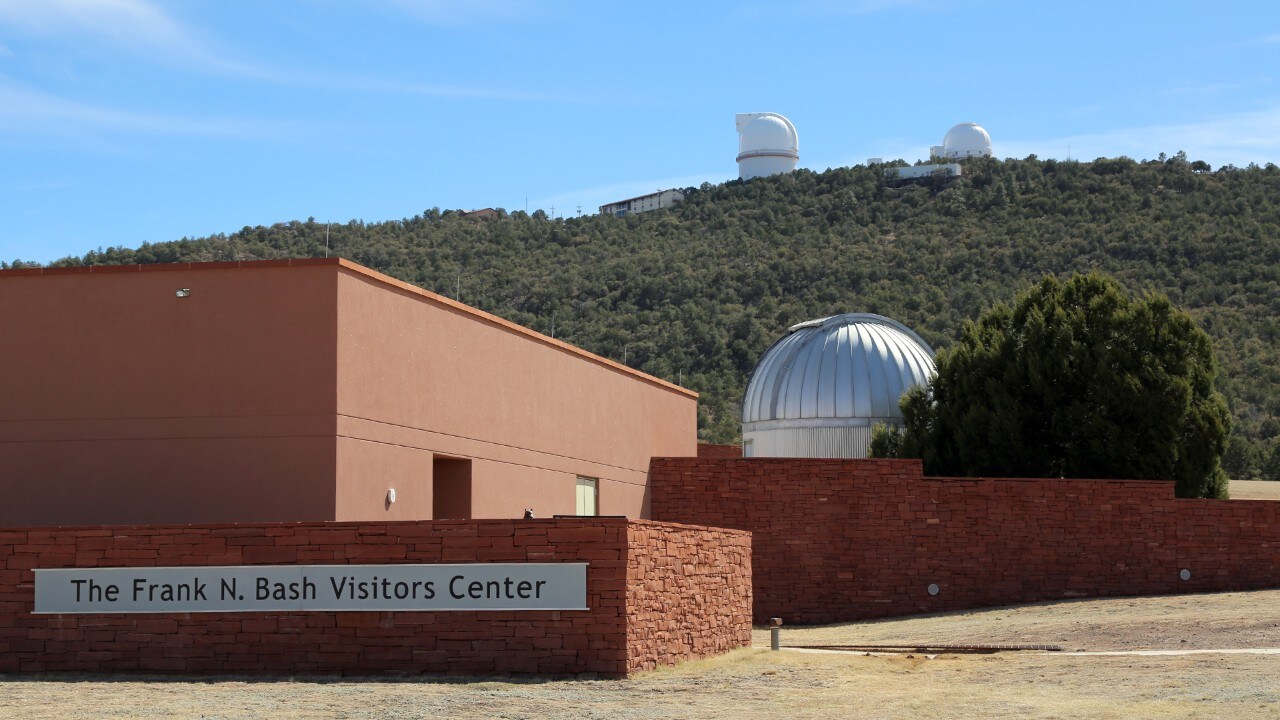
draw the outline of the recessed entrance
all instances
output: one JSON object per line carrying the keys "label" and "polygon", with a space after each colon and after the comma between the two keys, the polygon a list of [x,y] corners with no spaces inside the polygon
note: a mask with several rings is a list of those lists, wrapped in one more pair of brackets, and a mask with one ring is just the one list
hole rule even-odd
{"label": "recessed entrance", "polygon": [[471,515],[471,479],[472,461],[468,459],[452,458],[438,455],[433,457],[433,477],[432,481],[433,519],[469,519]]}

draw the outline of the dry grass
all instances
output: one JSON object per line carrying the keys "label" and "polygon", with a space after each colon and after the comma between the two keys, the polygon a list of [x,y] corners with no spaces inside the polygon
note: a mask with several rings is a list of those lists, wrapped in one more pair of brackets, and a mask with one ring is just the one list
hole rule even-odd
{"label": "dry grass", "polygon": [[[1163,657],[1087,657],[1048,653],[876,657],[852,654],[805,654],[754,649],[648,673],[626,681],[324,682],[272,682],[155,680],[78,681],[7,678],[0,683],[0,718],[90,718],[694,718],[1052,718],[1280,718],[1280,659],[1273,655],[1202,655]],[[1081,601],[818,628],[785,628],[784,645],[812,642],[992,642],[1061,643],[1072,649],[1257,647],[1280,646],[1280,591],[1161,598]],[[757,631],[757,643],[767,643],[767,631]]]}
{"label": "dry grass", "polygon": [[1266,500],[1280,500],[1280,481],[1265,481],[1231,480],[1229,486],[1229,491],[1231,499]]}

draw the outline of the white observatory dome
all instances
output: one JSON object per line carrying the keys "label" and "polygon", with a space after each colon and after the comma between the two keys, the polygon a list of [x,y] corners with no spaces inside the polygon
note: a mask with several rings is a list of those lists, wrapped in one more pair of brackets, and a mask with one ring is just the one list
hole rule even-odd
{"label": "white observatory dome", "polygon": [[796,324],[764,353],[749,381],[742,407],[744,457],[866,457],[874,424],[903,424],[898,399],[913,385],[926,385],[936,371],[932,348],[910,329],[895,320],[873,314],[851,313]]}
{"label": "white observatory dome", "polygon": [[745,113],[736,115],[736,126],[739,133],[739,153],[737,158],[740,168],[740,179],[746,179],[793,171],[798,163],[798,135],[794,126],[786,117],[776,113]]}
{"label": "white observatory dome", "polygon": [[988,157],[992,156],[992,146],[990,136],[985,129],[974,123],[961,123],[950,129],[944,139],[942,149],[942,156],[949,158],[960,158],[984,156]]}

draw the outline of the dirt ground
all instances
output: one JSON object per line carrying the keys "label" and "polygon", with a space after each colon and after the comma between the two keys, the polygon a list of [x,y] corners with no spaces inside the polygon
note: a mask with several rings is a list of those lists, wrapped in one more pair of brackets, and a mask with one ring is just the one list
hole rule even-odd
{"label": "dirt ground", "polygon": [[[755,648],[616,681],[280,681],[128,679],[0,678],[0,717],[8,720],[90,718],[685,718],[1083,718],[1280,718],[1280,654],[1219,653],[1153,656],[1106,656],[1040,652],[882,656],[767,651],[768,630],[757,630]],[[1260,592],[1064,602],[816,628],[784,628],[783,644],[921,643],[1058,644],[1071,651],[1280,649],[1280,590]]]}
{"label": "dirt ground", "polygon": [[1231,480],[1229,486],[1229,494],[1232,499],[1270,500],[1280,500],[1280,481],[1253,481]]}

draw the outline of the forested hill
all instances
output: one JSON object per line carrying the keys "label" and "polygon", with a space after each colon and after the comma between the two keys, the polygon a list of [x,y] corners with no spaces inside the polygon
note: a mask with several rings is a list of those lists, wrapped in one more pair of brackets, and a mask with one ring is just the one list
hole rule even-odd
{"label": "forested hill", "polygon": [[[1280,420],[1280,167],[1214,170],[1179,155],[1141,163],[1121,158],[1088,162],[967,160],[963,178],[919,184],[886,184],[877,166],[811,171],[693,189],[684,205],[626,218],[596,216],[562,219],[516,212],[485,221],[435,209],[406,220],[371,223],[356,221],[329,227],[330,252],[462,301],[701,392],[700,433],[706,441],[733,441],[739,433],[737,407],[750,370],[765,348],[795,322],[850,311],[878,312],[905,322],[938,348],[956,339],[962,322],[1048,273],[1099,270],[1115,276],[1133,291],[1158,290],[1189,311],[1213,337],[1223,373],[1219,382],[1236,418],[1237,441],[1229,453],[1229,468],[1238,478],[1256,474],[1276,448]],[[249,228],[224,236],[95,251],[59,264],[140,263],[325,256],[324,224],[312,220]]]}

